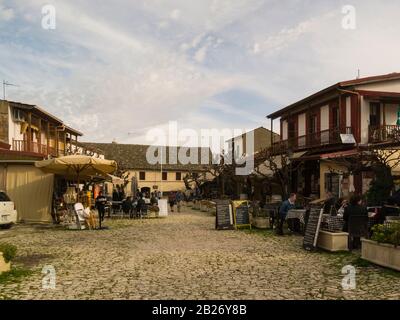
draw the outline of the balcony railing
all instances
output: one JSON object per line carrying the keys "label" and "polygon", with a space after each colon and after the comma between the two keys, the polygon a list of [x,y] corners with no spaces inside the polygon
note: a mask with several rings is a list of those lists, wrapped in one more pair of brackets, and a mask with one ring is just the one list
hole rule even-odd
{"label": "balcony railing", "polygon": [[286,152],[288,150],[296,151],[308,149],[318,147],[325,145],[338,144],[342,142],[339,134],[352,134],[352,128],[347,126],[344,130],[336,129],[338,128],[333,129],[325,130],[305,135],[292,138],[285,140],[279,141],[273,144],[273,152],[277,154]]}
{"label": "balcony railing", "polygon": [[395,142],[400,142],[400,126],[396,125],[383,125],[379,126],[369,126],[369,143],[383,143],[388,142],[386,143]]}
{"label": "balcony railing", "polygon": [[[25,140],[13,140],[12,150],[16,151],[25,152],[30,152],[39,154],[44,155],[48,155],[57,156],[57,152],[55,148],[50,146],[44,145],[34,142],[29,142]],[[59,152],[60,154],[60,149]]]}

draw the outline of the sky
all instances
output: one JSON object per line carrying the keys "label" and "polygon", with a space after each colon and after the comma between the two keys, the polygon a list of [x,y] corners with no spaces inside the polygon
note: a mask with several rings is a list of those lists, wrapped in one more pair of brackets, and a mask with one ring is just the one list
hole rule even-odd
{"label": "sky", "polygon": [[[396,0],[377,1],[373,0],[348,1],[306,0],[118,0],[111,1],[77,0],[52,1],[28,0],[0,0],[0,79],[19,86],[7,88],[7,99],[38,105],[84,133],[83,141],[146,144],[149,130],[157,128],[166,131],[169,121],[178,121],[178,129],[252,129],[260,126],[271,127],[266,115],[336,82],[356,78],[359,69],[362,77],[400,71],[400,18],[400,2]],[[42,10],[46,4],[55,7],[55,29],[43,28],[42,21],[48,17]],[[354,6],[355,22],[349,30],[343,22],[349,15],[342,8],[348,5]],[[279,130],[278,120],[275,129]]]}

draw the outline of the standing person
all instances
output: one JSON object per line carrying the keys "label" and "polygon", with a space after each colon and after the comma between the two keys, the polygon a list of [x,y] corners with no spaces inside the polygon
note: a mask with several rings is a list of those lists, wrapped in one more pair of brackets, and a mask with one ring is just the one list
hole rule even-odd
{"label": "standing person", "polygon": [[[353,216],[368,216],[368,212],[366,207],[362,205],[362,200],[361,196],[357,195],[354,195],[350,200],[350,204],[344,209],[343,220],[344,220],[344,224],[343,231],[348,232],[349,232],[349,225],[350,217]],[[354,237],[350,232],[349,237],[349,246],[351,243],[351,248],[357,248],[362,245],[359,237]]]}
{"label": "standing person", "polygon": [[172,212],[174,212],[174,207],[176,203],[176,197],[175,192],[170,192],[168,196],[168,201],[170,205],[171,211]]}
{"label": "standing person", "polygon": [[145,209],[146,204],[144,199],[142,195],[140,195],[140,197],[137,203],[136,208],[136,214],[138,217],[142,217],[142,214]]}
{"label": "standing person", "polygon": [[104,196],[102,191],[100,191],[98,197],[97,197],[95,202],[95,206],[98,211],[99,217],[99,226],[101,229],[101,222],[104,221],[105,211],[105,207],[107,202],[107,198]]}
{"label": "standing person", "polygon": [[177,208],[178,212],[181,212],[181,205],[184,198],[183,195],[183,193],[179,191],[176,194],[176,198]]}
{"label": "standing person", "polygon": [[283,235],[283,224],[286,219],[286,218],[288,211],[295,208],[296,195],[295,193],[291,193],[289,198],[283,202],[279,210],[279,220],[278,229],[277,231],[278,235]]}
{"label": "standing person", "polygon": [[133,205],[132,200],[130,196],[128,196],[127,199],[124,200],[122,204],[122,209],[124,213],[125,214],[129,214],[131,216],[132,211],[133,209]]}
{"label": "standing person", "polygon": [[123,201],[125,198],[125,194],[123,186],[122,185],[118,188],[120,189],[118,191],[119,201]]}
{"label": "standing person", "polygon": [[152,193],[151,194],[150,203],[152,206],[157,205],[158,205],[158,200],[156,194],[156,192]]}
{"label": "standing person", "polygon": [[328,191],[326,194],[326,198],[324,202],[324,208],[323,206],[324,212],[324,214],[328,214],[335,215],[337,214],[336,210],[335,205],[337,201],[335,198],[335,197],[332,192]]}

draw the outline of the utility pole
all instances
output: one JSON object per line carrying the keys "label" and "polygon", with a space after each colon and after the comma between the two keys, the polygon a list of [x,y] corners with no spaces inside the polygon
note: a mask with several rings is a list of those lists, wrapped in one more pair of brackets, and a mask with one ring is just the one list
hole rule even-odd
{"label": "utility pole", "polygon": [[8,81],[3,80],[3,100],[6,100],[6,88],[7,86],[11,86],[18,87],[18,85],[13,84],[6,82]]}

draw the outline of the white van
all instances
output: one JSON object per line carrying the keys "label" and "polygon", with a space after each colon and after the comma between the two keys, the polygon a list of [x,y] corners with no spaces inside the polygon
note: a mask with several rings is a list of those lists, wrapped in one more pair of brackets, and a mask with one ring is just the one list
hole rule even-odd
{"label": "white van", "polygon": [[14,202],[12,202],[6,193],[2,191],[0,191],[0,228],[5,229],[11,228],[12,225],[17,222],[17,212],[15,208]]}

